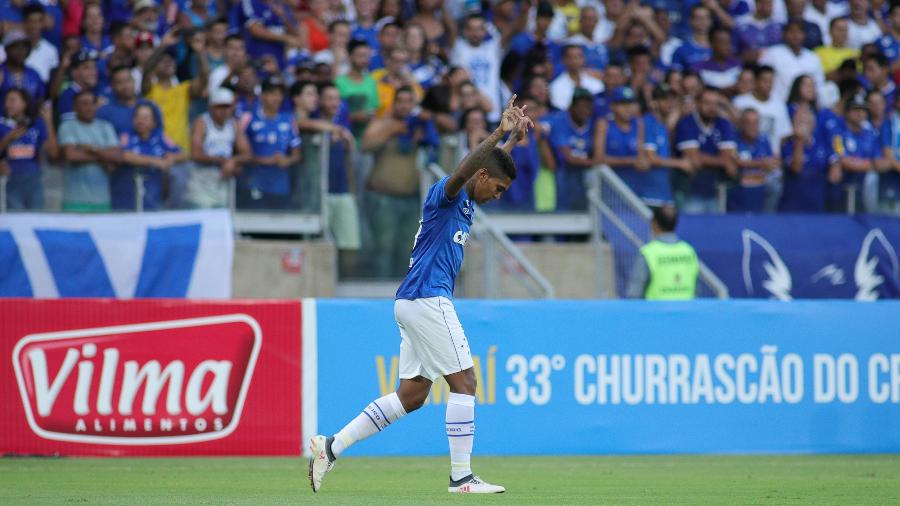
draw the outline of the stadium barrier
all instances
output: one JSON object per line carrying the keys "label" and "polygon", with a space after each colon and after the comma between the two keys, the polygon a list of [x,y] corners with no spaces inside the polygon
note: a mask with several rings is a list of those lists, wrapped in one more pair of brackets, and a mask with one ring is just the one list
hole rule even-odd
{"label": "stadium barrier", "polygon": [[[900,451],[900,303],[729,301],[650,303],[635,301],[505,301],[459,300],[456,305],[474,354],[478,434],[475,452],[483,455],[649,453],[859,453]],[[96,299],[33,300],[7,299],[0,304],[0,350],[7,364],[0,381],[0,454],[119,455],[300,455],[302,442],[318,431],[333,433],[371,401],[397,387],[399,338],[390,301],[337,300],[265,301],[104,300]],[[353,455],[438,455],[447,453],[443,425],[447,386],[436,383],[424,407],[351,451]]]}

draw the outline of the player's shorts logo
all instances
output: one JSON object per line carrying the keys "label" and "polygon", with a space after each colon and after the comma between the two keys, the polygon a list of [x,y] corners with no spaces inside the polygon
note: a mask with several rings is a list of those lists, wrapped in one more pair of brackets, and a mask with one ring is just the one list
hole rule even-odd
{"label": "player's shorts logo", "polygon": [[262,342],[261,326],[251,317],[241,314],[26,335],[15,346],[11,357],[29,427],[40,437],[60,441],[128,445],[149,445],[191,443],[222,438],[236,430]]}

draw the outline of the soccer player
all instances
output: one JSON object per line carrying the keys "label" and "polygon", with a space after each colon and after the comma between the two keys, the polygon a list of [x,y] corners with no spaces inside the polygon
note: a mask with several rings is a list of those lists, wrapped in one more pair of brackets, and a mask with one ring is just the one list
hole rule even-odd
{"label": "soccer player", "polygon": [[466,338],[451,301],[455,280],[463,259],[463,251],[473,219],[473,203],[482,204],[500,197],[516,176],[515,165],[509,154],[495,145],[508,133],[514,140],[534,125],[524,114],[524,107],[515,107],[513,95],[501,117],[500,126],[465,158],[451,176],[443,178],[430,188],[424,204],[419,230],[415,237],[409,270],[396,295],[394,312],[400,331],[400,384],[397,391],[372,401],[359,415],[332,437],[317,435],[310,440],[309,478],[314,492],[320,490],[325,474],[333,468],[335,460],[351,445],[387,428],[391,423],[422,406],[430,391],[432,382],[443,376],[450,388],[446,414],[446,426],[451,458],[451,472],[448,493],[500,493],[505,491],[504,487],[487,483],[471,472],[470,461],[474,437],[475,378],[472,359]]}

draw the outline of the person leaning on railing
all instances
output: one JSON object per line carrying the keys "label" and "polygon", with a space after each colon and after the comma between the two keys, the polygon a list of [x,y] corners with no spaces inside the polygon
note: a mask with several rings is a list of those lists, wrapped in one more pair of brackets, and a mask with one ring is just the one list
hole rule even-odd
{"label": "person leaning on railing", "polygon": [[655,208],[651,224],[654,238],[642,247],[635,260],[626,290],[626,297],[633,299],[660,300],[689,300],[696,298],[696,287],[699,274],[699,260],[693,247],[678,238],[674,233],[678,217],[675,208],[671,206]]}

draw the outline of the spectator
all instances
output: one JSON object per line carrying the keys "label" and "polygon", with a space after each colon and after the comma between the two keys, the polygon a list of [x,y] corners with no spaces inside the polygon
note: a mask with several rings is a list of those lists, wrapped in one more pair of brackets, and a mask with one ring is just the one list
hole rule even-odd
{"label": "spectator", "polygon": [[[356,138],[360,139],[366,127],[380,106],[377,83],[368,70],[371,57],[371,49],[365,41],[355,39],[350,42],[348,49],[350,64],[350,70],[346,75],[338,77],[335,81],[342,98],[348,105],[352,130]],[[360,0],[365,3],[370,0]]]}
{"label": "spectator", "polygon": [[642,199],[646,193],[645,188],[648,184],[647,177],[650,166],[650,160],[641,149],[644,144],[644,123],[638,116],[637,96],[629,87],[621,87],[614,90],[611,95],[611,107],[612,113],[609,119],[597,118],[594,130],[594,149],[596,162],[611,167],[627,185]]}
{"label": "spectator", "polygon": [[104,69],[109,69],[121,66],[134,67],[134,55],[135,33],[132,27],[128,24],[124,22],[117,22],[110,27],[110,36],[112,44],[112,49],[103,59],[103,65]]}
{"label": "spectator", "polygon": [[888,11],[889,21],[886,33],[882,37],[877,40],[877,44],[881,51],[889,60],[892,74],[900,71],[900,2],[892,2]]}
{"label": "spectator", "polygon": [[247,65],[247,58],[246,45],[243,37],[239,34],[231,34],[226,37],[223,53],[224,64],[211,71],[208,78],[207,93],[210,96],[219,88],[229,82],[231,77],[236,77],[239,72]]}
{"label": "spectator", "polygon": [[754,73],[756,65],[750,66],[746,65],[742,67],[739,75],[737,84],[735,88],[735,92],[737,96],[748,94],[751,94],[755,88],[755,77]]}
{"label": "spectator", "polygon": [[74,97],[83,90],[89,90],[95,93],[99,93],[99,74],[97,66],[97,56],[96,52],[85,50],[81,50],[71,61],[69,72],[71,77],[71,81],[68,87],[59,96],[57,103],[58,112],[61,120],[66,120],[74,117],[73,106]]}
{"label": "spectator", "polygon": [[826,208],[826,194],[828,182],[835,183],[840,180],[839,160],[833,149],[832,143],[826,137],[816,134],[816,115],[808,108],[798,108],[793,116],[793,135],[783,143],[782,148],[785,169],[784,188],[779,208],[779,212],[802,212],[817,213],[824,212]]}
{"label": "spectator", "polygon": [[15,88],[19,88],[25,91],[35,102],[42,103],[46,95],[46,89],[43,81],[39,73],[25,64],[31,49],[31,42],[22,31],[10,31],[5,34],[3,41],[6,54],[6,60],[0,68],[0,101],[5,102],[5,96],[8,90]]}
{"label": "spectator", "polygon": [[376,19],[376,13],[378,6],[377,0],[354,0],[356,16],[351,35],[353,40],[362,40],[374,51],[379,50],[378,30],[375,25]]}
{"label": "spectator", "polygon": [[[737,185],[730,190],[728,200],[728,211],[740,213],[759,213],[764,211],[766,200],[769,199],[766,185],[769,175],[780,168],[780,160],[774,155],[768,138],[760,133],[760,114],[751,107],[740,112],[737,145],[737,158],[738,176]],[[775,208],[781,196],[780,192],[775,197]]]}
{"label": "spectator", "polygon": [[155,103],[136,97],[133,78],[128,67],[117,67],[111,71],[111,85],[112,95],[108,101],[98,109],[96,117],[112,124],[119,138],[128,133],[132,130],[135,107],[139,104],[146,104],[153,108],[156,126],[162,128],[162,118],[158,108]]}
{"label": "spectator", "polygon": [[880,133],[883,155],[885,162],[882,168],[882,172],[879,176],[878,210],[885,213],[900,214],[900,94],[896,94],[890,112],[881,127]]}
{"label": "spectator", "polygon": [[832,188],[829,200],[833,208],[851,212],[849,198],[855,201],[856,210],[871,212],[876,211],[866,205],[863,192],[866,175],[879,169],[883,163],[879,134],[868,123],[868,108],[864,96],[858,94],[849,101],[845,117],[846,126],[840,136],[836,150],[840,158],[842,176],[840,185]]}
{"label": "spectator", "polygon": [[583,49],[586,67],[588,71],[599,71],[605,69],[609,61],[609,55],[606,46],[595,37],[595,30],[598,24],[599,16],[597,9],[591,5],[587,5],[581,9],[580,13],[579,32],[567,39],[566,45],[579,45]]}
{"label": "spectator", "polygon": [[509,32],[498,37],[496,33],[488,39],[489,31],[484,18],[478,14],[472,14],[465,18],[463,36],[457,39],[453,47],[450,59],[451,64],[466,69],[476,87],[491,100],[491,109],[487,110],[489,122],[497,122],[500,118],[500,107],[499,103],[500,85],[499,71],[503,51],[507,46],[513,34]]}
{"label": "spectator", "polygon": [[235,107],[235,117],[239,119],[242,127],[245,128],[249,123],[252,117],[257,111],[259,107],[259,98],[260,94],[259,78],[255,68],[247,64],[239,71],[237,75],[231,79],[233,88],[237,96]]}
{"label": "spectator", "polygon": [[678,215],[673,207],[667,206],[654,209],[651,225],[653,240],[641,247],[640,252],[634,262],[626,291],[626,297],[634,299],[659,300],[690,300],[696,298],[696,286],[699,273],[699,261],[695,250],[687,243],[678,239],[674,232],[677,224]]}
{"label": "spectator", "polygon": [[141,88],[145,97],[160,105],[163,121],[164,132],[184,153],[190,153],[189,112],[192,97],[200,97],[207,86],[208,74],[208,67],[205,50],[205,40],[191,38],[191,50],[198,54],[199,74],[197,78],[181,82],[176,77],[176,60],[173,46],[178,42],[174,31],[169,31],[164,36],[160,44],[148,61],[144,64]]}
{"label": "spectator", "polygon": [[549,51],[555,61],[559,58],[560,47],[555,41],[550,39],[548,33],[549,28],[554,16],[554,11],[552,5],[546,1],[539,1],[535,13],[535,25],[533,30],[524,30],[513,37],[510,42],[510,51],[523,56],[526,55],[536,47],[543,46]]}
{"label": "spectator", "polygon": [[469,108],[464,111],[460,120],[459,130],[463,133],[465,140],[464,150],[460,150],[459,160],[461,161],[465,156],[479,144],[490,135],[484,111],[478,108]]}
{"label": "spectator", "polygon": [[26,67],[34,69],[40,76],[45,85],[49,83],[51,71],[59,65],[59,54],[57,49],[43,37],[43,31],[47,17],[43,6],[38,3],[32,3],[24,6],[22,16],[24,33],[30,44],[31,49],[25,62]]}
{"label": "spectator", "polygon": [[567,112],[560,115],[553,123],[549,139],[556,158],[557,211],[582,211],[587,209],[587,199],[585,181],[585,171],[595,166],[597,162],[594,151],[593,95],[588,90],[576,89]]}
{"label": "spectator", "polygon": [[823,45],[823,32],[816,23],[807,19],[804,14],[807,2],[806,0],[785,0],[785,4],[788,21],[798,21],[804,24],[805,30],[805,36],[803,46],[808,49],[813,50]]}
{"label": "spectator", "polygon": [[579,88],[588,91],[591,95],[595,95],[603,91],[604,87],[603,83],[585,70],[585,63],[584,52],[581,46],[575,45],[566,45],[562,51],[562,55],[565,71],[550,83],[550,100],[554,107],[561,110],[566,109],[567,105],[571,103],[575,89]]}
{"label": "spectator", "polygon": [[406,48],[410,53],[410,69],[415,79],[423,88],[428,89],[438,80],[445,69],[444,63],[438,58],[430,53],[428,49],[425,31],[421,26],[413,23],[406,24],[404,35],[404,44]]}
{"label": "spectator", "polygon": [[848,45],[854,48],[861,49],[863,45],[877,41],[882,35],[882,30],[878,23],[870,15],[870,0],[849,0],[849,8]]}
{"label": "spectator", "polygon": [[386,55],[388,59],[384,69],[377,70],[372,73],[372,78],[376,81],[380,107],[376,111],[376,116],[380,117],[388,113],[391,108],[395,90],[401,87],[410,87],[414,92],[417,105],[424,96],[424,92],[409,69],[409,51],[399,45],[391,49]]}
{"label": "spectator", "polygon": [[693,169],[688,159],[674,158],[670,141],[671,133],[680,116],[680,112],[677,95],[667,84],[661,84],[654,90],[647,113],[643,115],[644,133],[644,143],[642,148],[651,164],[649,172],[643,178],[642,191],[638,194],[648,206],[654,207],[672,204],[671,183],[670,171],[674,169],[689,173]]}
{"label": "spectator", "polygon": [[[863,64],[864,87],[869,91],[876,90],[882,93],[886,102],[893,104],[897,89],[895,84],[889,75],[890,69],[888,60],[882,53],[877,53],[864,59]],[[886,111],[882,110],[880,111],[869,111],[876,114],[884,115]]]}
{"label": "spectator", "polygon": [[134,112],[132,131],[123,137],[121,162],[110,175],[111,207],[115,210],[135,210],[141,198],[141,208],[148,211],[161,209],[163,204],[163,193],[164,179],[175,164],[186,160],[186,155],[162,134],[156,123],[156,116],[153,107],[148,104],[140,104],[135,107]]}
{"label": "spectator", "polygon": [[595,94],[594,105],[594,117],[605,117],[610,113],[609,100],[609,95],[614,90],[628,84],[628,80],[623,63],[612,61],[604,72],[603,79],[603,92]]}
{"label": "spectator", "polygon": [[[802,75],[797,78],[792,85],[787,104],[788,115],[791,121],[799,109],[804,109],[815,116],[818,115],[819,109],[817,105],[817,96],[814,82],[810,76]],[[792,124],[794,132],[797,126]]]}
{"label": "spectator", "polygon": [[823,44],[828,45],[832,44],[830,33],[830,27],[833,19],[845,17],[849,9],[845,2],[836,2],[829,0],[811,0],[806,6],[804,12],[804,19],[808,20],[818,25],[819,29],[823,36]]}
{"label": "spectator", "polygon": [[333,83],[325,83],[319,87],[319,120],[340,130],[332,131],[329,158],[328,189],[327,199],[329,228],[338,250],[339,273],[342,278],[355,277],[358,273],[358,254],[361,247],[361,234],[356,196],[355,179],[352,164],[352,153],[355,143],[350,128],[349,118],[342,106],[339,91]]}
{"label": "spectator", "polygon": [[245,39],[248,53],[252,59],[267,59],[276,63],[278,68],[283,68],[285,63],[285,52],[288,47],[304,47],[305,41],[300,40],[299,26],[292,14],[292,10],[289,4],[283,0],[246,0],[241,3],[241,14],[242,24],[245,30]]}
{"label": "spectator", "polygon": [[112,51],[112,44],[109,36],[104,33],[105,21],[101,5],[98,3],[87,3],[85,7],[81,28],[82,29],[81,46],[83,50],[92,51],[99,55],[105,55]]}
{"label": "spectator", "polygon": [[187,193],[187,203],[192,208],[219,208],[228,206],[228,183],[241,172],[242,165],[250,159],[250,145],[245,133],[234,116],[235,95],[226,88],[219,88],[209,97],[209,110],[194,121],[191,136],[192,143],[191,156],[194,163],[188,182]]}
{"label": "spectator", "polygon": [[714,26],[720,26],[729,30],[734,30],[737,25],[737,20],[751,16],[751,8],[745,0],[716,0],[715,1],[703,2],[711,11],[714,21]]}
{"label": "spectator", "polygon": [[672,68],[681,71],[689,69],[695,64],[710,58],[711,51],[708,35],[712,25],[711,11],[700,3],[691,8],[689,21],[691,34],[675,52],[672,58]]}
{"label": "spectator", "polygon": [[306,4],[308,11],[305,17],[301,19],[299,26],[298,35],[301,46],[312,53],[316,53],[330,48],[329,35],[329,25],[325,19],[328,9],[328,0],[308,0]]}
{"label": "spectator", "polygon": [[823,71],[829,80],[835,80],[840,68],[845,61],[854,59],[858,57],[860,53],[859,48],[852,48],[848,46],[848,20],[845,18],[836,18],[831,21],[829,30],[831,45],[827,46],[822,46],[815,49],[815,53],[820,60]]}
{"label": "spectator", "polygon": [[736,159],[736,136],[732,124],[720,114],[723,97],[716,90],[708,88],[701,93],[696,112],[681,119],[675,129],[675,144],[679,154],[690,161],[694,173],[686,188],[681,188],[682,195],[676,195],[676,201],[683,202],[682,209],[689,213],[712,213],[718,210],[716,185],[726,177],[732,178],[737,175]]}
{"label": "spectator", "polygon": [[91,90],[83,89],[74,98],[74,117],[63,121],[59,130],[59,142],[63,158],[66,162],[62,210],[82,212],[104,212],[110,210],[110,192],[108,175],[122,159],[115,131],[112,125],[106,121],[96,118],[97,98]]}
{"label": "spectator", "polygon": [[216,18],[207,23],[206,28],[206,42],[207,58],[209,66],[211,72],[225,64],[225,44],[228,33],[228,22],[226,18]]}
{"label": "spectator", "polygon": [[328,28],[328,35],[329,47],[315,53],[314,57],[314,61],[318,63],[326,63],[332,66],[334,77],[345,75],[350,69],[348,50],[348,45],[351,39],[351,31],[350,24],[344,20],[336,20],[331,23]]}
{"label": "spectator", "polygon": [[445,9],[442,0],[416,0],[414,4],[416,13],[409,21],[421,26],[425,32],[428,50],[431,55],[447,57],[443,52],[443,48],[447,47],[450,41],[455,40],[455,23],[450,16],[449,4]]}
{"label": "spectator", "polygon": [[33,113],[35,105],[25,91],[14,87],[7,92],[5,99],[5,114],[0,123],[0,175],[8,176],[6,187],[7,208],[11,210],[42,210],[44,205],[41,164],[41,154],[45,152],[49,159],[57,159],[59,152],[50,106],[42,107],[39,118]]}
{"label": "spectator", "polygon": [[773,9],[773,0],[756,0],[754,16],[744,16],[737,25],[735,36],[737,44],[738,52],[744,61],[757,61],[764,48],[776,45],[782,41],[782,34],[783,30],[781,24],[772,19]]}
{"label": "spectator", "polygon": [[[505,144],[501,147],[509,152],[515,163],[517,177],[503,194],[498,202],[498,207],[505,210],[530,212],[535,210],[535,182],[542,163],[547,159],[552,157],[545,140],[542,128],[534,128],[525,133],[520,132],[517,138],[510,137]],[[537,112],[540,108],[538,103],[531,97],[523,96],[520,100],[521,104],[526,107],[526,113],[535,125],[539,125],[540,116]]]}
{"label": "spectator", "polygon": [[782,140],[791,134],[791,124],[785,102],[777,99],[772,95],[775,71],[772,67],[762,65],[754,69],[755,84],[752,93],[735,97],[732,104],[739,112],[749,109],[755,110],[759,116],[759,130],[768,140],[774,154],[778,154]]}
{"label": "spectator", "polygon": [[289,168],[301,161],[300,141],[297,124],[291,114],[281,110],[285,93],[285,83],[280,77],[270,76],[263,82],[260,102],[261,106],[253,113],[246,130],[253,156],[238,180],[237,204],[240,209],[286,209],[290,202],[291,189]]}
{"label": "spectator", "polygon": [[410,239],[414,237],[420,216],[419,199],[419,174],[416,161],[416,147],[421,144],[437,145],[436,133],[431,123],[423,121],[413,114],[415,100],[413,90],[407,87],[398,88],[390,113],[371,122],[366,129],[362,141],[362,149],[374,154],[374,164],[367,183],[367,190],[365,195],[366,213],[374,234],[371,254],[372,264],[371,272],[378,278],[393,278],[402,277],[409,264]]}
{"label": "spectator", "polygon": [[141,32],[135,37],[133,55],[134,53],[134,66],[132,69],[132,76],[135,82],[136,90],[137,95],[143,94],[141,88],[143,80],[143,67],[153,54],[155,49],[154,44],[154,36],[148,32]]}
{"label": "spectator", "polygon": [[663,66],[668,69],[672,66],[674,53],[683,43],[682,39],[676,36],[672,27],[672,22],[668,10],[660,7],[660,3],[654,6],[654,19],[657,25],[668,37],[659,47],[659,58]]}
{"label": "spectator", "polygon": [[648,47],[640,45],[629,48],[626,52],[628,61],[628,70],[630,75],[629,86],[634,90],[638,97],[638,101],[642,103],[646,103],[650,101],[655,85],[663,80],[664,76],[661,69],[654,66],[652,53]]}
{"label": "spectator", "polygon": [[710,58],[694,65],[693,70],[697,72],[705,85],[720,89],[727,95],[732,96],[735,92],[738,81],[742,68],[740,61],[733,56],[731,32],[724,28],[713,28],[710,34],[711,54]]}
{"label": "spectator", "polygon": [[372,71],[379,69],[384,68],[389,52],[400,45],[402,32],[400,25],[396,22],[391,21],[387,23],[379,25],[378,36],[378,50],[373,52],[373,56],[369,65],[369,70]]}
{"label": "spectator", "polygon": [[780,100],[785,101],[788,95],[791,85],[796,77],[803,74],[807,74],[813,77],[817,88],[821,89],[825,83],[825,79],[820,60],[809,50],[803,47],[804,29],[801,23],[794,21],[788,23],[784,29],[784,43],[768,48],[763,54],[759,61],[760,64],[767,65],[775,69],[775,81],[773,89],[774,96]]}
{"label": "spectator", "polygon": [[136,0],[133,4],[131,22],[132,26],[136,31],[149,33],[154,35],[162,33],[166,26],[161,19],[159,4],[153,0]]}

